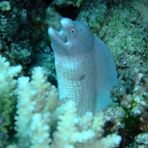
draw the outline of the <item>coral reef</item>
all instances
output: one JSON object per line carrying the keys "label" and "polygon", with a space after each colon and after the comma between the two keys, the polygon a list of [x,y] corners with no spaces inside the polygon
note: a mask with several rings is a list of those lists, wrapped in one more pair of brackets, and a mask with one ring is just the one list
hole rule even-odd
{"label": "coral reef", "polygon": [[[49,48],[49,44],[50,44],[49,40],[47,36],[47,29],[49,24],[55,23],[54,19],[57,20],[57,16],[56,18],[55,15],[59,16],[57,12],[53,9],[47,10],[51,3],[50,1],[43,1],[39,0],[39,1],[34,3],[33,1],[29,0],[24,0],[20,2],[16,0],[14,1],[1,1],[0,4],[0,39],[1,37],[0,44],[0,53],[4,55],[5,57],[9,58],[10,63],[13,64],[20,64],[24,67],[25,71],[26,74],[30,74],[31,69],[36,65],[35,61],[36,63],[37,58],[36,54],[41,53],[45,54],[49,57],[51,56],[52,52]],[[54,68],[52,68],[52,62],[51,65],[51,69],[50,66],[50,62],[48,68],[48,70],[49,74],[51,71],[52,75],[48,74],[50,78],[55,80],[54,74]],[[44,66],[44,62],[40,62],[42,66],[47,67],[45,66],[47,65]],[[49,61],[48,59],[47,62]]]}
{"label": "coral reef", "polygon": [[[121,148],[148,147],[147,139],[148,123],[148,111],[147,103],[148,90],[147,92],[148,85],[147,58],[148,60],[147,33],[147,1],[125,0],[98,0],[89,1],[74,0],[72,5],[68,5],[69,0],[64,6],[57,3],[60,0],[40,0],[36,1],[28,0],[13,0],[8,1],[4,0],[0,2],[0,55],[0,77],[0,147],[17,148],[25,147],[24,142],[31,147],[48,147],[57,148],[62,146],[66,146],[78,148],[85,147],[103,148],[117,147]],[[55,87],[49,83],[56,84],[54,65],[54,59],[50,43],[50,39],[47,34],[48,25],[60,27],[58,23],[61,17],[69,17],[73,19],[78,19],[88,24],[93,32],[104,40],[112,50],[117,66],[119,81],[119,86],[113,89],[114,104],[105,110],[94,115],[91,113],[87,113],[81,117],[77,115],[77,111],[73,102],[58,101],[58,95]],[[32,69],[36,66],[44,66],[45,70],[41,68],[35,68],[31,74]],[[8,59],[13,66],[11,66],[4,56]],[[24,70],[19,66],[16,64],[21,64]],[[41,81],[42,86],[37,82]],[[28,99],[22,99],[26,97]]]}
{"label": "coral reef", "polygon": [[10,11],[11,7],[9,2],[7,1],[1,1],[0,4],[0,10],[5,11]]}

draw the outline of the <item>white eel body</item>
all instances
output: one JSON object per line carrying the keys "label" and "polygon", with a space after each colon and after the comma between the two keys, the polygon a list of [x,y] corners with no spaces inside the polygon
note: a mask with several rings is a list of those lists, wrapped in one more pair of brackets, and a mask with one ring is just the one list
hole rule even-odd
{"label": "white eel body", "polygon": [[48,32],[50,36],[51,40],[51,45],[53,49],[55,57],[55,65],[58,84],[59,98],[60,99],[73,100],[76,104],[77,109],[79,114],[82,115],[86,112],[94,112],[104,108],[111,104],[112,100],[110,96],[110,93],[112,86],[117,84],[117,75],[115,66],[113,58],[109,48],[98,38],[96,37],[90,32],[89,28],[82,23],[78,21],[73,21],[67,18],[63,18],[61,21],[62,28],[59,32],[53,29],[54,28],[49,28]]}

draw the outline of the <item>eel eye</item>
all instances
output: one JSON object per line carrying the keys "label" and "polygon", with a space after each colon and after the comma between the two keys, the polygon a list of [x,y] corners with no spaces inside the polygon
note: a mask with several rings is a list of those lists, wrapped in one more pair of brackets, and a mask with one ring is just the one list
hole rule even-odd
{"label": "eel eye", "polygon": [[74,33],[76,31],[73,29],[72,28],[71,33]]}

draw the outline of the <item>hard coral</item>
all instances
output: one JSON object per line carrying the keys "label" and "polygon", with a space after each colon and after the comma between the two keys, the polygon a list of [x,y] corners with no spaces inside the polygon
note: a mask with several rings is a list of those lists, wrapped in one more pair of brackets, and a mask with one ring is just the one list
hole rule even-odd
{"label": "hard coral", "polygon": [[[103,136],[105,132],[103,128],[105,124],[106,120],[104,117],[104,113],[102,111],[94,116],[92,113],[86,113],[82,118],[78,115],[76,110],[75,103],[71,101],[64,103],[58,102],[57,97],[57,93],[56,88],[47,82],[47,78],[44,73],[44,70],[40,67],[34,69],[31,79],[28,77],[20,77],[19,79],[15,79],[19,72],[21,72],[21,66],[10,66],[6,59],[0,56],[0,101],[4,102],[3,107],[5,108],[0,107],[1,114],[5,116],[9,120],[9,114],[14,113],[14,106],[12,105],[17,97],[18,98],[16,108],[17,108],[15,120],[16,120],[15,126],[16,134],[16,140],[12,139],[12,145],[7,143],[8,148],[17,147],[25,148],[28,147],[36,148],[39,147],[50,148],[48,147],[57,148],[69,146],[74,147],[90,147],[97,148],[100,146],[106,148],[110,145],[114,147],[118,146],[122,138],[117,134],[109,134],[105,137]],[[12,122],[9,122],[10,124],[5,125],[1,117],[0,122],[3,127],[8,131],[9,128],[13,126]],[[6,110],[7,101],[13,101],[13,103],[8,104],[8,110]],[[1,143],[0,147],[5,147],[5,143]],[[9,136],[12,135],[8,132],[5,133]],[[0,131],[1,136],[5,132]],[[5,103],[5,98],[7,100]],[[14,97],[14,100],[11,99]],[[17,143],[14,141],[17,140]],[[62,103],[62,105],[58,105]],[[0,130],[2,129],[0,126]],[[1,138],[0,142],[2,142]],[[2,141],[6,141],[6,139]]]}
{"label": "hard coral", "polygon": [[13,116],[15,111],[16,99],[16,95],[15,91],[16,87],[16,82],[17,84],[16,78],[21,71],[22,67],[20,66],[10,66],[10,64],[7,60],[6,62],[6,58],[5,58],[0,55],[0,146],[1,148],[3,143],[4,144],[11,134],[14,135],[11,132],[13,131],[14,121]]}

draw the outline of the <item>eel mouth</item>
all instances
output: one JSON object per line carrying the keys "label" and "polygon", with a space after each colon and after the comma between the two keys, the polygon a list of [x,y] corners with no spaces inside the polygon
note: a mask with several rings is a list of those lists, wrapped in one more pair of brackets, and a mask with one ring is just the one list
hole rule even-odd
{"label": "eel mouth", "polygon": [[48,30],[48,34],[50,35],[51,39],[54,43],[56,45],[59,47],[66,47],[66,43],[68,42],[69,36],[69,30],[73,25],[73,24],[72,20],[67,18],[64,18],[60,21],[61,25],[61,29],[59,31],[54,29],[55,28],[50,27]]}
{"label": "eel mouth", "polygon": [[61,48],[65,48],[66,46],[65,42],[66,43],[67,42],[67,38],[66,33],[62,31],[62,28],[59,32],[51,27],[48,29],[48,33],[50,36],[51,40],[55,46],[57,46]]}
{"label": "eel mouth", "polygon": [[68,45],[67,42],[70,41],[70,36],[69,36],[71,29],[75,28],[74,27],[74,24],[72,20],[68,18],[63,18],[63,20],[62,18],[60,22],[61,26],[61,29],[58,31],[56,30],[51,27],[48,29],[48,34],[50,35],[51,39],[52,40],[54,45],[60,48],[66,48],[66,50]]}

